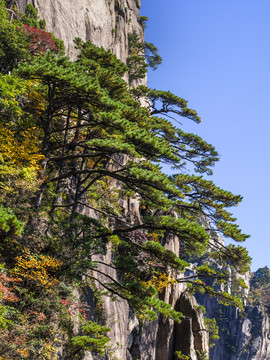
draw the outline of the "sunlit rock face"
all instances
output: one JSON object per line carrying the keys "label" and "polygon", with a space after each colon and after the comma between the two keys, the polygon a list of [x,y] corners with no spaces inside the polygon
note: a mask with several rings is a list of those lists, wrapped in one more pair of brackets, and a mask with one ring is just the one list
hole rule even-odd
{"label": "sunlit rock face", "polygon": [[128,33],[135,31],[143,38],[143,29],[138,20],[141,0],[121,0],[117,1],[113,0],[18,0],[19,9],[23,11],[27,3],[32,3],[38,10],[40,18],[46,19],[47,30],[51,32],[57,37],[64,41],[68,55],[72,58],[75,56],[75,51],[73,41],[76,37],[80,37],[83,41],[90,40],[95,44],[106,49],[110,49],[122,62],[126,60],[128,53]]}

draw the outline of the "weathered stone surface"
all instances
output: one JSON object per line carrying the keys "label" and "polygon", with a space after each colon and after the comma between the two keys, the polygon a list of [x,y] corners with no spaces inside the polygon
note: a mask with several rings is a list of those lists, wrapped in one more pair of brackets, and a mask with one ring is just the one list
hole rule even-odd
{"label": "weathered stone surface", "polygon": [[128,0],[38,0],[18,0],[18,4],[21,11],[23,11],[27,3],[32,3],[38,10],[40,18],[46,19],[47,30],[51,32],[57,37],[63,40],[67,49],[67,53],[72,59],[76,53],[73,43],[73,38],[80,37],[83,41],[90,40],[95,44],[106,49],[110,49],[120,60],[125,61],[128,53],[128,33],[135,31],[143,38],[143,29],[138,21],[140,1]]}
{"label": "weathered stone surface", "polygon": [[[232,306],[226,307],[218,303],[217,299],[202,295],[196,295],[197,302],[206,308],[206,316],[209,318],[215,318],[219,329],[219,334],[220,338],[212,349],[210,349],[210,360],[259,360],[270,359],[270,347],[269,318],[263,311],[262,306],[245,306],[245,313]],[[248,286],[242,293],[243,298],[248,297],[250,275],[249,273],[242,275],[229,267],[225,269],[230,274],[231,284],[224,289],[229,293],[234,293],[238,291],[233,284],[235,279],[241,278]],[[218,241],[222,247],[225,241],[220,237]],[[208,280],[207,284],[212,286],[213,282]],[[246,301],[244,300],[245,305]]]}
{"label": "weathered stone surface", "polygon": [[182,293],[177,303],[176,307],[183,315],[183,319],[180,324],[176,324],[175,329],[175,351],[180,351],[184,354],[189,356],[191,360],[197,360],[197,352],[203,354],[208,355],[208,334],[205,330],[202,310],[196,309],[197,303],[194,297],[185,293]]}
{"label": "weathered stone surface", "polygon": [[[219,334],[220,338],[212,349],[210,349],[209,360],[261,360],[270,359],[270,331],[269,318],[264,312],[261,306],[245,306],[245,312],[232,306],[226,307],[218,303],[217,299],[202,295],[196,295],[197,302],[206,308],[206,316],[209,318],[215,318],[219,329]],[[229,267],[223,270],[229,271],[231,280],[242,278],[248,286],[242,293],[243,298],[248,297],[250,274],[248,273],[241,275],[234,271]],[[235,293],[238,289],[233,287],[233,280],[230,286],[223,289],[230,293]],[[220,237],[218,241],[222,247],[225,241]],[[211,286],[213,283],[209,281],[206,283]]]}

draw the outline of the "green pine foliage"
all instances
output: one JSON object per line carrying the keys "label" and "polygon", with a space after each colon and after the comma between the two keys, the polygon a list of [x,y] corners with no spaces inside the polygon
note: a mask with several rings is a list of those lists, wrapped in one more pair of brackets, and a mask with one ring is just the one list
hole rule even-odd
{"label": "green pine foliage", "polygon": [[21,22],[15,19],[11,23],[9,20],[9,14],[5,8],[6,5],[4,0],[0,0],[0,17],[1,21],[0,32],[0,73],[6,74],[17,66],[21,61],[25,60],[29,57],[29,53],[27,40],[25,35],[21,28],[22,24]]}
{"label": "green pine foliage", "polygon": [[190,360],[190,357],[186,355],[184,355],[181,351],[177,351],[176,350],[175,355],[178,360]]}
{"label": "green pine foliage", "polygon": [[22,16],[21,14],[21,19],[24,24],[37,28],[45,29],[46,25],[46,23],[44,19],[40,20],[38,16],[38,11],[34,7],[32,4],[27,4],[25,8],[25,12]]}
{"label": "green pine foliage", "polygon": [[[87,321],[87,309],[81,296],[88,285],[97,293],[97,284],[105,290],[106,296],[125,298],[142,323],[145,319],[154,320],[161,314],[180,322],[182,314],[160,299],[159,290],[179,282],[187,282],[193,292],[199,290],[217,298],[223,303],[241,306],[239,299],[204,284],[202,277],[214,277],[218,281],[227,282],[227,273],[218,271],[213,261],[194,269],[194,276],[184,278],[180,276],[189,265],[191,256],[203,256],[206,251],[221,264],[229,264],[243,272],[248,268],[249,260],[246,249],[232,245],[221,248],[209,242],[210,234],[220,233],[236,241],[244,241],[247,236],[241,232],[227,208],[238,205],[242,198],[219,188],[212,182],[203,178],[204,174],[211,174],[218,155],[215,149],[197,135],[186,133],[167,119],[200,121],[198,114],[187,106],[187,101],[171,93],[143,87],[132,88],[122,79],[128,72],[130,83],[144,77],[148,66],[155,68],[161,61],[153,44],[141,43],[137,34],[130,34],[130,52],[126,66],[110,52],[78,39],[74,41],[80,53],[75,61],[49,50],[29,52],[30,40],[21,30],[18,20],[9,21],[4,1],[0,1],[0,70],[3,75],[0,80],[0,121],[1,129],[0,146],[4,153],[0,160],[0,194],[2,204],[0,208],[0,229],[4,240],[1,245],[0,263],[5,263],[2,277],[4,281],[0,303],[0,324],[5,331],[0,336],[0,353],[6,353],[9,359],[52,359],[61,340],[66,359],[77,358],[85,349],[102,355],[110,346],[107,334],[109,329],[100,324]],[[141,209],[135,222],[122,204],[136,198]],[[30,26],[43,27],[34,8],[28,6],[25,20]],[[179,243],[180,253],[176,254],[166,248],[166,238],[173,235]],[[113,252],[113,263],[105,264],[101,259],[108,249]],[[80,333],[74,336],[73,329],[74,317],[80,320]],[[140,97],[147,97],[152,105],[148,108],[140,105]],[[209,218],[209,229],[200,224],[201,218]],[[175,172],[169,176],[162,169],[165,164]],[[189,163],[198,174],[188,173],[186,167]],[[112,268],[110,274],[100,268],[100,264]],[[10,184],[8,188],[3,185],[7,178]],[[13,292],[9,286],[12,282],[16,285]],[[74,287],[80,295],[75,299]],[[19,151],[14,151],[14,144],[18,144]],[[12,344],[14,337],[21,340]]]}
{"label": "green pine foliage", "polygon": [[216,321],[213,317],[213,319],[211,319],[204,317],[204,321],[207,332],[208,330],[209,336],[209,344],[210,348],[214,347],[216,341],[220,338],[218,334],[219,334],[219,329],[217,325],[216,326]]}
{"label": "green pine foliage", "polygon": [[23,228],[23,223],[19,221],[13,211],[8,208],[4,208],[3,206],[0,206],[0,231],[4,233],[8,233],[12,232],[18,235],[22,234]]}
{"label": "green pine foliage", "polygon": [[79,350],[87,350],[101,355],[105,355],[106,346],[110,339],[106,335],[107,332],[110,331],[110,328],[100,325],[91,321],[87,321],[86,323],[82,325],[82,332],[87,335],[81,335],[71,338],[72,345],[76,350],[76,356],[80,352],[82,357],[83,353]]}
{"label": "green pine foliage", "polygon": [[[158,54],[158,50],[153,43],[143,42],[141,41],[139,35],[135,32],[131,32],[128,37],[129,53],[127,60],[128,71],[129,77],[129,84],[131,85],[134,81],[145,78],[147,71],[148,66],[155,71],[162,62],[162,57]],[[145,24],[145,20],[144,17],[141,17],[142,24]]]}
{"label": "green pine foliage", "polygon": [[202,352],[196,351],[196,354],[198,358],[198,360],[209,360],[209,358],[205,352]]}
{"label": "green pine foliage", "polygon": [[149,20],[147,16],[140,16],[138,19],[138,21],[142,26],[145,30],[147,27],[147,23]]}

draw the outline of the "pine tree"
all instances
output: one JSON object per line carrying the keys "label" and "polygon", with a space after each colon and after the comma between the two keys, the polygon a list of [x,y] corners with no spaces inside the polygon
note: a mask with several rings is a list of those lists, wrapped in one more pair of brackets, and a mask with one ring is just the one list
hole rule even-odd
{"label": "pine tree", "polygon": [[[196,135],[184,133],[165,119],[154,116],[134,98],[134,90],[130,92],[126,84],[121,78],[127,68],[108,51],[98,48],[88,42],[83,44],[77,39],[77,46],[81,48],[81,53],[75,64],[66,58],[58,58],[50,53],[20,67],[17,74],[38,83],[46,102],[46,107],[42,115],[43,145],[43,154],[46,158],[44,172],[46,179],[36,199],[36,207],[45,207],[49,213],[57,212],[57,216],[53,216],[52,220],[67,224],[71,218],[71,242],[78,244],[88,238],[89,249],[93,243],[98,250],[97,239],[109,241],[111,236],[116,236],[120,239],[119,248],[115,267],[125,273],[132,274],[133,280],[127,279],[120,284],[116,279],[108,288],[135,304],[139,298],[148,298],[140,282],[156,270],[150,263],[162,263],[178,272],[183,270],[189,264],[185,261],[190,254],[202,254],[209,245],[209,232],[217,231],[237,241],[244,241],[246,236],[241,233],[232,216],[226,209],[241,202],[241,198],[216,187],[211,181],[203,179],[202,175],[198,176],[180,173],[170,176],[162,172],[161,165],[167,164],[179,170],[188,162],[193,164],[196,172],[211,174],[211,167],[218,159],[215,149]],[[188,109],[186,101],[167,92],[150,91],[140,87],[153,103],[152,112],[167,115],[173,114],[199,121],[198,116],[194,110]],[[139,224],[132,224],[123,216],[116,199],[121,194],[122,198],[138,196],[143,207],[148,210]],[[172,234],[179,237],[182,260],[163,247],[162,243],[149,240],[147,233],[157,233],[161,240],[164,234]],[[214,245],[213,253],[223,259],[228,259],[241,270],[241,261],[245,266],[249,260],[245,254],[242,262],[241,247],[217,249]],[[76,220],[82,225],[86,218],[78,215],[83,207],[87,207],[99,214],[100,223],[92,218],[90,239],[86,231],[84,236],[77,237]],[[135,270],[139,267],[137,260],[143,256],[149,265],[142,271]],[[198,222],[201,216],[209,218],[209,229],[203,228]],[[74,188],[65,193],[62,184],[71,180]],[[47,192],[49,183],[54,188],[55,196],[51,198]],[[65,262],[71,261],[71,255],[65,246]],[[137,254],[126,264],[127,252]],[[155,103],[158,99],[162,103],[160,111],[156,109]],[[125,155],[125,162],[119,162],[118,158],[120,154]],[[88,267],[94,268],[95,264],[86,261]],[[168,211],[177,213],[178,217],[169,215]]]}
{"label": "pine tree", "polygon": [[[0,63],[2,73],[13,72],[0,78],[0,122],[1,127],[0,146],[4,151],[0,159],[0,194],[2,203],[0,225],[5,238],[1,251],[1,262],[6,261],[7,270],[19,275],[21,282],[17,287],[22,299],[16,306],[18,312],[11,326],[13,332],[24,313],[29,316],[26,328],[25,348],[11,351],[32,351],[31,358],[37,358],[39,349],[49,349],[48,354],[53,354],[54,345],[53,336],[48,330],[53,312],[61,315],[57,326],[62,329],[70,358],[89,346],[89,342],[99,344],[95,351],[102,354],[108,338],[101,339],[107,329],[82,321],[86,334],[73,339],[71,327],[72,312],[67,304],[73,303],[79,312],[79,300],[72,300],[72,285],[82,283],[83,276],[89,279],[91,284],[98,282],[109,293],[125,299],[141,319],[155,320],[160,313],[180,322],[182,315],[159,298],[159,290],[178,282],[187,282],[193,288],[217,297],[221,302],[242,306],[237,299],[204,283],[203,278],[214,277],[220,283],[227,281],[228,274],[220,270],[212,260],[194,269],[194,276],[181,277],[193,257],[207,255],[221,263],[236,267],[241,273],[247,270],[250,261],[246,250],[240,246],[221,247],[213,241],[209,242],[210,234],[219,233],[238,242],[244,241],[247,236],[241,232],[228,208],[241,202],[241,197],[219,188],[211,181],[203,178],[204,174],[210,175],[218,156],[215,148],[196,135],[185,132],[168,120],[172,117],[178,121],[184,119],[200,122],[198,114],[187,106],[187,101],[171,93],[141,86],[133,90],[122,78],[129,72],[130,82],[144,77],[147,67],[144,56],[148,48],[148,64],[154,67],[161,61],[154,46],[142,44],[134,33],[130,38],[130,56],[126,66],[110,52],[76,38],[76,46],[81,51],[76,61],[47,50],[32,53],[24,33],[7,20],[7,15],[0,1],[3,16],[0,22],[0,31],[5,35],[0,40]],[[113,264],[103,264],[116,270],[116,277],[102,271],[95,255],[105,253],[109,245],[115,253]],[[137,199],[140,204],[140,217],[135,221],[126,215],[119,199],[126,201]],[[35,328],[28,308],[38,311],[37,304],[44,313],[48,326]],[[166,239],[170,235],[179,240],[180,253],[176,254],[166,248]],[[9,65],[7,58],[17,47],[17,42],[22,45],[23,53],[15,52]],[[139,101],[141,97],[147,97],[152,105],[144,108]],[[167,175],[162,169],[164,165],[171,166],[174,175]],[[7,47],[7,40],[16,31],[22,38],[15,37]],[[40,341],[33,344],[33,334],[38,334]],[[10,182],[9,190],[3,186],[4,180]],[[93,216],[85,216],[85,209],[89,209]],[[201,226],[201,220],[207,218],[207,226]],[[30,14],[37,21],[30,26],[39,24],[35,14]],[[186,172],[187,163],[194,171]],[[106,278],[101,282],[97,274]],[[16,229],[9,233],[8,227]],[[40,296],[40,286],[44,290]]]}

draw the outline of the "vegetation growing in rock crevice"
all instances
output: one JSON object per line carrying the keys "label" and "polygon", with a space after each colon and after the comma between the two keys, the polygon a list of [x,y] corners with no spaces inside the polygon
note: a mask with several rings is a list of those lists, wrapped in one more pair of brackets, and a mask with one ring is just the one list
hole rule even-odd
{"label": "vegetation growing in rock crevice", "polygon": [[[161,116],[179,116],[199,122],[197,113],[187,107],[186,101],[170,93],[146,88],[131,89],[122,78],[128,70],[133,80],[145,76],[144,64],[139,74],[132,74],[136,61],[129,63],[129,68],[108,51],[76,38],[76,45],[81,52],[75,62],[61,55],[61,48],[50,35],[49,42],[54,41],[56,47],[45,46],[39,36],[29,36],[20,20],[8,21],[5,2],[0,0],[0,94],[1,155],[0,160],[0,216],[1,252],[0,325],[2,329],[0,347],[1,359],[53,359],[61,341],[65,359],[79,359],[84,349],[103,354],[108,344],[106,327],[88,321],[86,306],[79,297],[74,296],[74,287],[81,294],[88,283],[99,283],[109,294],[119,296],[126,300],[140,319],[156,319],[159,312],[180,322],[181,314],[159,299],[159,289],[170,285],[188,265],[187,259],[190,255],[201,254],[210,247],[213,256],[244,271],[249,260],[242,247],[216,247],[215,243],[209,244],[209,230],[219,232],[237,241],[243,241],[246,237],[235,224],[235,220],[226,208],[239,204],[242,198],[216,187],[211,181],[203,179],[203,173],[209,174],[219,156],[214,148],[196,135],[186,133]],[[209,269],[199,269],[191,285],[218,297],[225,302],[237,302],[233,297],[205,286],[198,278],[204,275],[209,277]],[[140,222],[131,222],[118,200],[136,198],[140,203]],[[180,254],[175,254],[164,247],[164,237],[170,234],[179,238]],[[105,254],[109,246],[115,255],[113,264],[102,263],[95,255]],[[152,110],[141,106],[137,98],[142,95],[148,97],[152,104]],[[161,170],[164,163],[178,171],[169,177]],[[30,20],[21,19],[30,26],[36,26],[36,12],[29,12]],[[72,324],[74,317],[80,320],[81,333],[75,335]],[[184,169],[188,161],[200,175],[188,175]],[[203,228],[197,221],[202,216],[209,217],[209,229]],[[109,275],[98,267],[100,263],[115,270],[114,275]],[[32,31],[38,35],[42,29]],[[33,50],[33,38],[37,47]]]}
{"label": "vegetation growing in rock crevice", "polygon": [[259,304],[261,304],[264,308],[268,315],[270,314],[270,269],[266,266],[263,268],[259,268],[256,272],[252,273],[251,274],[250,285],[250,289],[248,301],[258,305]]}

